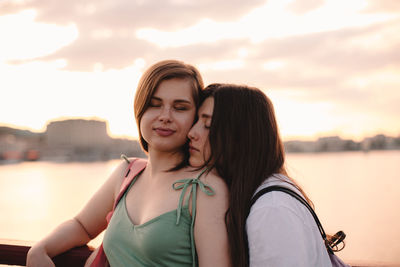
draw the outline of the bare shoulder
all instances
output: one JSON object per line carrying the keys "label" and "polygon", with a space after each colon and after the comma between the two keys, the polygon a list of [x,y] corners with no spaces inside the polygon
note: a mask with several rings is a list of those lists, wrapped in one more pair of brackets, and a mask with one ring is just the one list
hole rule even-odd
{"label": "bare shoulder", "polygon": [[214,210],[219,211],[228,207],[229,191],[227,186],[224,180],[213,172],[209,172],[202,175],[200,179],[204,184],[212,189],[214,193],[213,195],[208,195],[202,192],[198,192],[198,201],[199,211],[203,207],[210,211]]}
{"label": "bare shoulder", "polygon": [[228,189],[227,185],[223,179],[215,173],[213,172],[208,172],[210,173],[206,173],[199,179],[204,183],[209,186],[212,187],[215,192],[215,194],[226,195],[228,194]]}
{"label": "bare shoulder", "polygon": [[228,208],[229,194],[228,188],[223,179],[214,173],[210,172],[202,175],[199,179],[206,185],[212,187],[215,194],[211,196],[199,191],[197,195],[197,207],[194,229],[194,233],[199,262],[199,266],[230,266],[229,253],[229,248],[228,234],[226,228],[225,215]]}

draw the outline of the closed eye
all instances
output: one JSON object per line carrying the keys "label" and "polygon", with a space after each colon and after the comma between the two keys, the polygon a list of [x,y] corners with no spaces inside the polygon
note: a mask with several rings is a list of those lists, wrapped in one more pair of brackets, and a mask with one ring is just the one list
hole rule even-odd
{"label": "closed eye", "polygon": [[161,100],[154,98],[152,98],[149,104],[150,107],[160,107],[162,104]]}
{"label": "closed eye", "polygon": [[174,108],[179,111],[184,111],[189,110],[189,107],[185,105],[176,105]]}

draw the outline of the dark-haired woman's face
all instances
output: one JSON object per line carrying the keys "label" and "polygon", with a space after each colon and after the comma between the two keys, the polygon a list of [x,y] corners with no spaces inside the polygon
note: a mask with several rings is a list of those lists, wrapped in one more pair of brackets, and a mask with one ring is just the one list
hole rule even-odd
{"label": "dark-haired woman's face", "polygon": [[188,136],[190,140],[190,149],[189,147],[190,154],[189,164],[194,167],[199,167],[203,165],[206,160],[210,157],[210,146],[208,137],[213,113],[214,105],[214,98],[209,96],[203,103],[199,109],[198,114],[198,121],[193,126],[189,132]]}

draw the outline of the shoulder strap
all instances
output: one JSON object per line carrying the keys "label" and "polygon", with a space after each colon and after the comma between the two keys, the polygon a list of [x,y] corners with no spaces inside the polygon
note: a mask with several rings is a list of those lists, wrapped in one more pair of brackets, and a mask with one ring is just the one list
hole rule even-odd
{"label": "shoulder strap", "polygon": [[110,211],[107,215],[106,220],[107,218],[107,222],[109,222],[118,203],[129,186],[135,177],[145,168],[147,164],[147,160],[139,158],[134,158],[129,164],[125,175],[125,179],[123,181],[121,185],[120,190],[114,202],[112,211]]}
{"label": "shoulder strap", "polygon": [[321,235],[325,243],[325,245],[329,253],[333,254],[333,247],[335,247],[344,240],[345,236],[344,232],[340,231],[336,234],[334,236],[335,240],[328,241],[326,234],[314,210],[305,199],[298,194],[292,190],[286,187],[278,186],[271,186],[262,189],[253,196],[250,203],[250,207],[263,195],[269,192],[274,191],[280,191],[288,194],[295,198],[299,201],[309,210],[315,221],[319,229]]}
{"label": "shoulder strap", "polygon": [[147,160],[139,158],[135,158],[129,163],[125,177],[125,178],[122,183],[120,189],[119,193],[114,203],[113,210],[114,210],[117,205],[119,201],[122,197],[124,193],[127,189],[133,180],[147,165]]}

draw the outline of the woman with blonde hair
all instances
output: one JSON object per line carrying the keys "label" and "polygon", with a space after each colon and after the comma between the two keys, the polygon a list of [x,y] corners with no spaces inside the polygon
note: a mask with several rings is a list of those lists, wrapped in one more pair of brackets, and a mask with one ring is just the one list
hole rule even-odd
{"label": "woman with blonde hair", "polygon": [[[195,170],[188,166],[188,145],[187,134],[193,124],[199,103],[199,96],[203,87],[202,79],[197,69],[192,66],[176,60],[166,60],[155,64],[145,71],[139,83],[134,102],[135,116],[139,131],[140,142],[148,157],[147,163],[142,160],[130,159],[131,164],[124,162],[120,164],[105,183],[95,194],[77,216],[62,224],[49,235],[31,248],[27,258],[27,266],[54,266],[51,258],[73,247],[85,244],[107,228],[102,246],[94,252],[87,262],[85,266],[104,266],[108,263],[112,266],[229,266],[228,240],[224,217],[228,202],[228,193],[224,181],[211,172],[206,173],[202,170]],[[112,216],[107,225],[106,215],[113,211]],[[108,262],[100,262],[100,257]],[[126,184],[121,193],[121,186]]]}

